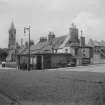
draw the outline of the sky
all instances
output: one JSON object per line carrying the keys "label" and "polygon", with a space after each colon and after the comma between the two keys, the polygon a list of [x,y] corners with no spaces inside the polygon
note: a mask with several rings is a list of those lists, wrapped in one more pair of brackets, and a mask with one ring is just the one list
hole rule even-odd
{"label": "sky", "polygon": [[8,36],[9,38],[8,31],[13,20],[17,31],[17,41],[20,42],[20,39],[23,38],[24,40],[24,42],[27,38],[28,37],[24,36],[24,27],[28,27],[30,24],[31,28],[31,39],[35,41],[35,43],[38,41],[41,36],[47,36],[49,31],[53,31],[54,32],[56,36],[61,36],[69,33],[69,28],[70,28],[72,23],[75,23],[80,30],[82,29],[83,30],[83,34],[87,39],[92,38],[96,40],[105,40],[105,0],[0,0],[0,36],[1,38],[0,43],[0,47],[3,48],[8,46]]}

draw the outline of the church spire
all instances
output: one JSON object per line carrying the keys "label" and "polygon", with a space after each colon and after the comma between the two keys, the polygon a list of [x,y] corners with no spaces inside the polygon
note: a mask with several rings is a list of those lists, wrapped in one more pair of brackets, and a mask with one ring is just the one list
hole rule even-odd
{"label": "church spire", "polygon": [[16,32],[16,27],[15,29],[14,21],[12,20],[9,30],[10,33],[12,31]]}
{"label": "church spire", "polygon": [[14,21],[12,19],[11,25],[11,29],[15,29]]}
{"label": "church spire", "polygon": [[15,49],[16,43],[16,29],[13,21],[12,20],[9,30],[9,45],[8,43],[9,49]]}

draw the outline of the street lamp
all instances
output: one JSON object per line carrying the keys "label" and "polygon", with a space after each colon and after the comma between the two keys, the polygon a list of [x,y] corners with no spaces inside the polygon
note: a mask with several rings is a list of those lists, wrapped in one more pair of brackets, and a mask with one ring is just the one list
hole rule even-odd
{"label": "street lamp", "polygon": [[24,27],[24,35],[26,32],[26,30],[29,31],[29,43],[28,56],[28,67],[27,68],[29,72],[30,68],[30,26],[28,27]]}

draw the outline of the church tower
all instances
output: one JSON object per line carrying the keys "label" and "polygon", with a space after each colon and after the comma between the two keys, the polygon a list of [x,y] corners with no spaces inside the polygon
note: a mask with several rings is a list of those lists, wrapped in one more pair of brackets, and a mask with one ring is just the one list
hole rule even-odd
{"label": "church tower", "polygon": [[9,41],[8,46],[9,50],[17,49],[16,48],[16,29],[14,24],[12,20],[12,22],[9,30]]}
{"label": "church tower", "polygon": [[9,53],[6,59],[6,61],[11,62],[15,62],[16,60],[16,29],[14,24],[12,20],[12,22],[10,28],[8,32],[9,32],[9,40],[8,47]]}

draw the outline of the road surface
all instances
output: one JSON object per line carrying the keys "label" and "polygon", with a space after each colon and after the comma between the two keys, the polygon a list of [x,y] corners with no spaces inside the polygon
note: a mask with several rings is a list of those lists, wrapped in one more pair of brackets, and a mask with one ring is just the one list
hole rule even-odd
{"label": "road surface", "polygon": [[[70,67],[61,68],[53,69],[48,69],[46,70],[53,71],[57,70],[62,71],[78,71],[83,72],[81,71],[95,72],[101,72],[105,73],[105,64],[99,64],[95,65],[92,65],[84,66]],[[14,68],[12,68],[2,67],[0,64],[0,71],[14,70],[18,70]]]}

